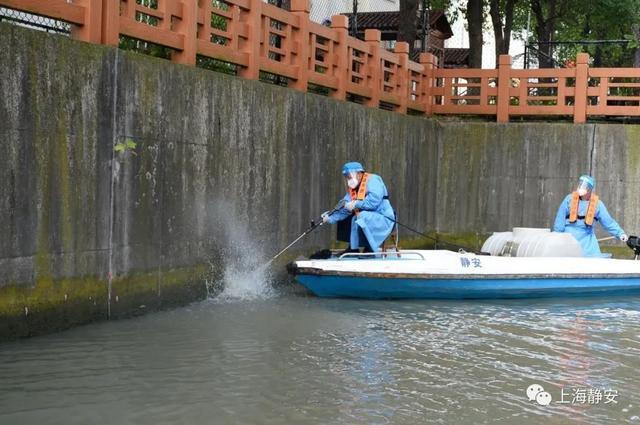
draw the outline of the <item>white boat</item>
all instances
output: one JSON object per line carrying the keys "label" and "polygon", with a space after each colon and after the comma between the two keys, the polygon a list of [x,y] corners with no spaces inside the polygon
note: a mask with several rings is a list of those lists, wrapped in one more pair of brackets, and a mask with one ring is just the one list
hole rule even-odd
{"label": "white boat", "polygon": [[[602,258],[568,257],[518,257],[476,254],[443,250],[414,250],[379,254],[349,253],[325,259],[312,259],[295,261],[289,265],[289,270],[301,284],[319,297],[343,297],[376,299],[393,298],[479,299],[494,298],[529,298],[567,296],[587,296],[640,293],[640,261]],[[631,237],[628,244],[638,254],[640,250],[637,237]]]}

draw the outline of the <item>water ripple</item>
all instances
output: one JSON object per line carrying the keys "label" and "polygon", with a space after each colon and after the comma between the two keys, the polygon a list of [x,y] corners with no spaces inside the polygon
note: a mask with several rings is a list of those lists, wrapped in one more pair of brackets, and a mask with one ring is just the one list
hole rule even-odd
{"label": "water ripple", "polygon": [[[592,424],[640,422],[640,382],[635,378],[640,361],[640,299],[523,302],[374,302],[277,295],[269,298],[218,298],[182,309],[129,320],[81,327],[65,333],[0,345],[0,423],[139,424],[414,424],[418,423],[467,424],[498,423],[510,424],[579,422]],[[619,393],[615,403],[559,403],[563,389],[570,400],[575,388],[613,389]],[[553,397],[552,405],[541,406],[527,399],[526,388],[533,383],[541,384]]]}

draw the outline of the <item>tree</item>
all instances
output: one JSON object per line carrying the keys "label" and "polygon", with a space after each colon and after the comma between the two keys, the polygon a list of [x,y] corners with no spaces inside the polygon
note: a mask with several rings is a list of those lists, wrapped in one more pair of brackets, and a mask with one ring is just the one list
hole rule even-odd
{"label": "tree", "polygon": [[[619,40],[632,36],[634,25],[640,24],[640,16],[637,11],[640,7],[640,0],[595,0],[586,2],[579,0],[531,0],[531,10],[535,21],[534,26],[535,42],[539,42],[538,62],[540,67],[550,67],[557,63],[561,64],[574,59],[577,53],[588,52],[593,58],[593,65],[606,67],[619,66],[633,66],[635,50],[629,45],[617,43],[582,44],[578,41],[586,40],[590,41]],[[561,45],[554,49],[547,43],[554,41],[572,41],[577,43],[570,45]]]}
{"label": "tree", "polygon": [[465,15],[466,15],[468,25],[469,41],[469,66],[472,68],[482,68],[482,59],[483,41],[484,5],[483,0],[468,0],[466,11]]}
{"label": "tree", "polygon": [[634,46],[634,60],[633,67],[640,67],[640,25],[635,23],[632,27],[632,35],[631,39]]}
{"label": "tree", "polygon": [[417,38],[417,15],[419,3],[419,0],[400,0],[399,23],[397,37],[397,41],[403,41],[409,43],[410,48],[413,49]]}
{"label": "tree", "polygon": [[[566,23],[562,22],[558,29],[559,37],[565,39],[576,36],[584,40],[622,40],[633,33],[634,26],[638,24],[638,9],[640,5],[640,0],[598,0],[590,2],[585,2],[579,13]],[[593,66],[600,67],[633,66],[635,50],[627,43],[608,43],[601,44],[578,46],[571,51],[565,52],[560,51],[558,55],[572,56],[581,51],[589,52],[593,58]]]}
{"label": "tree", "polygon": [[518,3],[518,0],[489,0],[489,6],[490,14],[493,27],[495,42],[496,68],[499,63],[499,56],[502,54],[508,54],[510,45],[512,31],[514,23],[514,12],[515,8]]}
{"label": "tree", "polygon": [[547,43],[551,41],[555,30],[556,21],[559,17],[557,13],[558,5],[562,0],[531,0],[531,5],[532,13],[535,19],[534,31],[536,35],[536,42],[541,43],[537,47],[538,64],[540,68],[549,68],[554,66],[551,45]]}
{"label": "tree", "polygon": [[[397,37],[397,41],[404,41],[408,42],[412,51],[416,49],[416,41],[424,35],[419,33],[419,28],[422,28],[423,23],[418,19],[422,15],[417,12],[423,7],[427,10],[445,10],[453,23],[457,18],[460,10],[456,7],[452,8],[452,0],[400,0],[399,23]],[[429,26],[427,21],[425,30],[429,33]],[[428,43],[428,34],[424,34],[425,41]],[[426,19],[429,19],[427,14]]]}

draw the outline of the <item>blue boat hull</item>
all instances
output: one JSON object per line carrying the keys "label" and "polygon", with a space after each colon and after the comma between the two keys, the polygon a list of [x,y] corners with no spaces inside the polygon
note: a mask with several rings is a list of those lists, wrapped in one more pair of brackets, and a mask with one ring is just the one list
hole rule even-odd
{"label": "blue boat hull", "polygon": [[335,297],[377,299],[497,299],[520,298],[573,297],[640,294],[640,279],[636,277],[622,278],[533,278],[497,279],[486,278],[478,279],[436,279],[371,277],[307,274],[297,274],[296,279],[318,297]]}

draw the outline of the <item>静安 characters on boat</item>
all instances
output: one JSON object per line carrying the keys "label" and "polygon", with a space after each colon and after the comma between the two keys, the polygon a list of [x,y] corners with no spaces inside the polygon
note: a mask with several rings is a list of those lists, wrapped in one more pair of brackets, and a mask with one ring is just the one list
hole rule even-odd
{"label": "\u9759\u5b89 characters on boat", "polygon": [[594,230],[595,223],[599,222],[605,230],[625,243],[629,238],[619,224],[612,218],[604,204],[593,191],[595,187],[595,181],[593,177],[586,175],[579,177],[579,183],[577,189],[565,197],[558,210],[553,227],[553,232],[566,232],[572,234],[579,242],[585,256],[592,257],[602,256]]}
{"label": "\u9759\u5b89 characters on boat", "polygon": [[363,247],[366,252],[378,252],[380,247],[392,231],[395,223],[395,216],[389,198],[387,189],[381,177],[375,174],[365,172],[364,168],[359,162],[348,162],[343,167],[342,172],[347,187],[347,191],[344,199],[344,206],[331,214],[327,213],[322,215],[323,223],[331,224],[338,223],[338,241],[349,242],[352,251]]}

